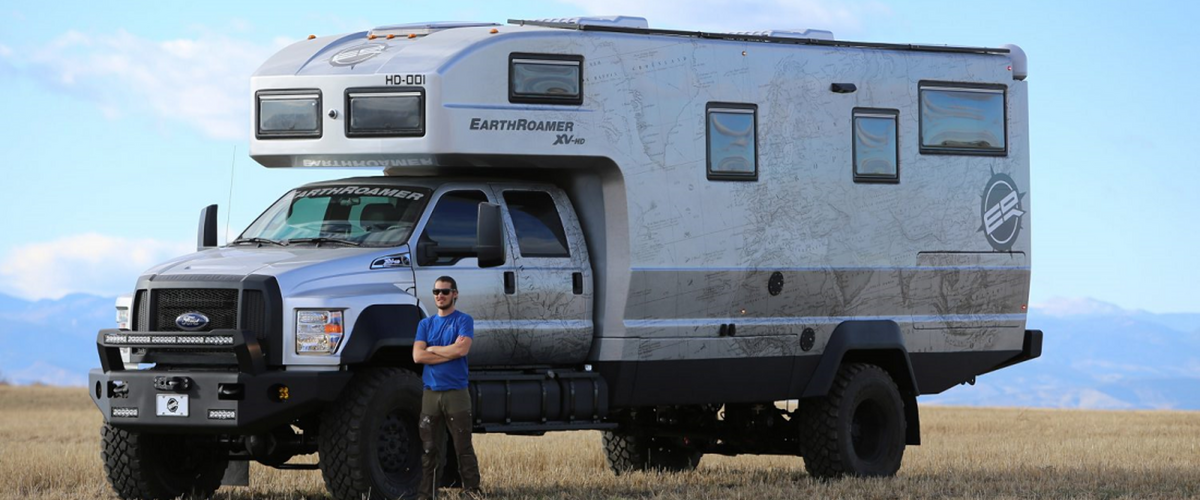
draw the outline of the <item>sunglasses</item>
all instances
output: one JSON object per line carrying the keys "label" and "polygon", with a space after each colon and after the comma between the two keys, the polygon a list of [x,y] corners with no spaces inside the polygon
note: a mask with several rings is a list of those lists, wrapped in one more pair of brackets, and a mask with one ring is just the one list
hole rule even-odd
{"label": "sunglasses", "polygon": [[433,288],[433,296],[444,295],[449,295],[456,290],[449,288]]}

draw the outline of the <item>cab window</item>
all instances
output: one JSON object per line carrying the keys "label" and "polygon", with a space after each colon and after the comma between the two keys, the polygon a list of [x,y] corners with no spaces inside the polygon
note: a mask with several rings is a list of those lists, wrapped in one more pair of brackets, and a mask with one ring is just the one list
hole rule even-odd
{"label": "cab window", "polygon": [[560,216],[553,199],[549,193],[534,191],[506,191],[503,196],[509,212],[516,234],[521,257],[570,257],[567,240]]}
{"label": "cab window", "polygon": [[421,265],[451,265],[466,257],[476,257],[475,248],[477,244],[477,227],[479,204],[488,202],[486,195],[481,191],[473,190],[449,191],[439,199],[426,225],[425,230],[421,237],[421,244],[435,244],[438,257],[427,261],[425,255],[419,255]]}

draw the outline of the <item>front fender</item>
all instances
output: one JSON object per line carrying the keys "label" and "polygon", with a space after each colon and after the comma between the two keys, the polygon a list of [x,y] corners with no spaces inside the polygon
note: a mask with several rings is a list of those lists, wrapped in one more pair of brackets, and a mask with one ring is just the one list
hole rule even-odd
{"label": "front fender", "polygon": [[[367,308],[359,314],[347,343],[341,353],[341,364],[359,364],[369,362],[384,353],[400,350],[401,364],[411,364],[411,348],[414,342],[418,323],[425,315],[416,305],[392,305],[374,305]],[[409,356],[408,363],[403,363],[405,355]]]}

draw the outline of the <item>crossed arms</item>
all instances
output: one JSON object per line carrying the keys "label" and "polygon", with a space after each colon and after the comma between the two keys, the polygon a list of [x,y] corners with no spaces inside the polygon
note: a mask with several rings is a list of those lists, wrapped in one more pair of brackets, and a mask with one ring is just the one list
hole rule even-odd
{"label": "crossed arms", "polygon": [[421,364],[432,365],[439,364],[466,356],[469,352],[472,342],[470,337],[462,336],[458,336],[456,340],[452,345],[446,346],[428,346],[427,342],[423,341],[415,341],[413,348],[413,359],[415,363]]}

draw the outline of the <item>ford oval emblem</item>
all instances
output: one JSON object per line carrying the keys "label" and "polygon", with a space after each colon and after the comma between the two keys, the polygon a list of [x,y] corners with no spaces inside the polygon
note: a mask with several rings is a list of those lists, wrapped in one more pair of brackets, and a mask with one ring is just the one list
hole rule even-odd
{"label": "ford oval emblem", "polygon": [[180,329],[188,331],[196,331],[202,329],[208,325],[210,321],[206,315],[198,312],[188,312],[178,316],[175,321],[176,324]]}

